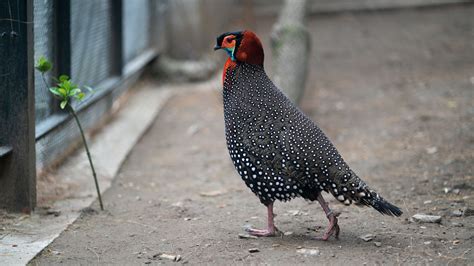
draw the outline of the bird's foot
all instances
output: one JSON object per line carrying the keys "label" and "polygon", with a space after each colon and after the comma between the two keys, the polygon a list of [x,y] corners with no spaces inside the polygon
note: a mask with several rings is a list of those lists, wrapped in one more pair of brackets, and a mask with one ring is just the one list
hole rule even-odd
{"label": "bird's foot", "polygon": [[262,229],[248,228],[244,229],[251,235],[259,237],[271,237],[276,236],[277,232],[279,232],[279,231],[275,226],[274,228]]}
{"label": "bird's foot", "polygon": [[329,225],[326,230],[326,231],[322,237],[316,237],[317,240],[327,241],[330,237],[330,236],[334,235],[335,238],[338,239],[340,231],[340,228],[338,224],[338,220],[337,217],[342,213],[338,212],[330,212],[327,216],[329,221]]}

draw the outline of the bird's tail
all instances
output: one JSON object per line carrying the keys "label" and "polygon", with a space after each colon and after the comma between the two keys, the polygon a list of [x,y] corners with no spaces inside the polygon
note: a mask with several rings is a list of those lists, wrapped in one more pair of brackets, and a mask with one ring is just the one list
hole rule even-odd
{"label": "bird's tail", "polygon": [[355,173],[351,172],[351,179],[347,181],[346,186],[341,189],[333,191],[338,191],[344,195],[333,193],[334,196],[343,203],[348,205],[353,202],[359,204],[372,207],[376,210],[382,214],[386,215],[395,216],[399,217],[402,213],[400,208],[390,203],[383,198],[376,192],[369,187],[365,182],[355,175]]}
{"label": "bird's tail", "polygon": [[366,187],[366,189],[358,193],[358,200],[356,200],[356,202],[364,205],[373,207],[376,210],[382,214],[386,215],[395,216],[401,216],[402,212],[399,207],[396,206],[390,203],[380,196],[379,195],[379,194],[372,190],[368,187]]}

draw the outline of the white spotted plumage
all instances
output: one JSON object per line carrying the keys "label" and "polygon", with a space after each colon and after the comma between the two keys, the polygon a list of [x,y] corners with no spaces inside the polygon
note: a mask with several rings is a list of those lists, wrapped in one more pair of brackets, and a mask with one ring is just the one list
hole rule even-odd
{"label": "white spotted plumage", "polygon": [[312,201],[323,191],[330,193],[338,200],[346,205],[350,205],[353,201],[366,205],[371,206],[383,214],[398,216],[402,213],[399,208],[387,202],[365,184],[347,165],[329,140],[316,124],[303,113],[271,82],[261,65],[237,62],[235,66],[227,68],[225,75],[223,92],[224,106],[225,128],[228,150],[235,167],[248,187],[258,196],[263,204],[268,205],[276,200],[287,201],[299,196]]}
{"label": "white spotted plumage", "polygon": [[227,145],[234,165],[247,185],[260,199],[264,204],[278,200],[286,201],[299,196],[313,201],[321,190],[329,191],[342,203],[356,197],[346,195],[351,188],[364,186],[348,167],[332,144],[318,127],[296,107],[291,102],[284,94],[277,89],[267,76],[262,66],[240,63],[234,68],[229,68],[225,76],[223,94]]}

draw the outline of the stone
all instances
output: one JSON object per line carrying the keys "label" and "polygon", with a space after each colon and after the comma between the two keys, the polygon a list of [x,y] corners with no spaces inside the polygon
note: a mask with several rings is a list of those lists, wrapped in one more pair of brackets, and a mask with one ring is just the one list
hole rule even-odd
{"label": "stone", "polygon": [[306,255],[314,256],[318,256],[320,253],[320,251],[316,249],[311,249],[301,248],[303,249],[298,249],[297,252],[298,253]]}
{"label": "stone", "polygon": [[437,150],[437,147],[433,146],[434,147],[430,147],[426,148],[426,152],[429,154],[433,154],[437,152],[438,148]]}
{"label": "stone", "polygon": [[463,224],[461,223],[453,222],[450,224],[454,227],[463,227]]}
{"label": "stone", "polygon": [[463,214],[463,212],[459,210],[455,210],[451,212],[451,216],[454,217],[461,217]]}
{"label": "stone", "polygon": [[238,234],[238,237],[241,239],[258,239],[258,237],[256,236],[251,235],[247,234]]}
{"label": "stone", "polygon": [[173,261],[177,262],[181,260],[183,258],[179,255],[169,254],[161,253],[160,253],[153,255],[153,259],[159,258],[157,259],[164,259]]}
{"label": "stone", "polygon": [[432,215],[420,214],[416,214],[412,216],[412,219],[417,222],[422,223],[440,223],[442,217],[440,216]]}
{"label": "stone", "polygon": [[261,251],[257,248],[251,248],[247,250],[249,251],[247,252],[252,253],[256,253]]}
{"label": "stone", "polygon": [[365,242],[369,242],[370,241],[374,239],[372,238],[376,237],[372,234],[365,234],[367,235],[363,235],[359,237],[361,239],[365,241]]}

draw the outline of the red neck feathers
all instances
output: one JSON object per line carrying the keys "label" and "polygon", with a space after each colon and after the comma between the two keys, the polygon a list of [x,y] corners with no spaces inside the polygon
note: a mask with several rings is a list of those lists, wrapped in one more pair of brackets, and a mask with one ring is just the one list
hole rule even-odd
{"label": "red neck feathers", "polygon": [[231,68],[231,69],[236,67],[237,63],[233,61],[232,60],[230,57],[226,60],[226,63],[225,63],[222,75],[222,81],[223,85],[226,77],[226,74],[228,69]]}
{"label": "red neck feathers", "polygon": [[246,31],[243,33],[243,37],[240,44],[237,48],[236,55],[235,53],[236,62],[231,60],[230,56],[226,62],[223,71],[222,81],[224,82],[226,73],[229,68],[234,68],[237,64],[237,62],[259,65],[263,66],[264,62],[264,52],[261,41],[256,35],[256,34],[250,31]]}
{"label": "red neck feathers", "polygon": [[256,34],[250,31],[244,31],[242,40],[237,50],[236,56],[237,61],[244,62],[250,64],[254,64],[263,66],[264,58],[264,53],[261,41],[259,39]]}

